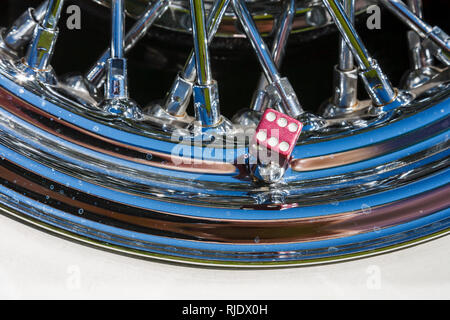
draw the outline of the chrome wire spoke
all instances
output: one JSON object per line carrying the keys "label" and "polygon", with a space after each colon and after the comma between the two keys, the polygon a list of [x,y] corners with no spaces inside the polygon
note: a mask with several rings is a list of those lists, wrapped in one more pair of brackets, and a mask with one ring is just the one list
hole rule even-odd
{"label": "chrome wire spoke", "polygon": [[100,106],[105,112],[118,116],[133,119],[140,117],[140,110],[134,101],[129,98],[128,78],[127,69],[127,60],[124,58],[125,54],[125,21],[124,0],[114,0],[111,7],[112,19],[112,31],[110,51],[110,57],[106,62],[106,70],[105,95],[104,99]]}
{"label": "chrome wire spoke", "polygon": [[355,29],[341,4],[338,0],[323,0],[324,4],[333,18],[343,38],[347,44],[358,64],[360,69],[360,75],[367,91],[375,106],[386,108],[398,107],[403,102],[397,99],[397,94],[387,78],[378,65],[378,64],[370,55]]}
{"label": "chrome wire spoke", "polygon": [[[186,112],[192,93],[192,87],[195,81],[196,75],[196,63],[194,51],[191,52],[182,71],[178,73],[174,81],[170,90],[167,94],[162,106],[156,103],[151,103],[149,107],[149,114],[161,117],[178,118],[186,117]],[[207,42],[210,43],[213,39],[217,31],[230,2],[230,0],[216,0],[210,12],[207,21]]]}
{"label": "chrome wire spoke", "polygon": [[4,30],[0,32],[1,42],[6,48],[17,52],[19,50],[29,43],[33,35],[33,33],[37,25],[37,22],[42,20],[46,11],[48,5],[48,1],[44,1],[41,5],[34,10],[33,8],[30,8],[19,17],[8,30]]}
{"label": "chrome wire spoke", "polygon": [[270,97],[279,108],[282,108],[283,112],[293,117],[298,117],[304,112],[292,87],[287,78],[282,78],[279,72],[271,54],[258,31],[247,8],[244,0],[232,0],[233,7],[240,22],[249,39],[256,54],[269,84],[266,89]]}
{"label": "chrome wire spoke", "polygon": [[[292,25],[295,14],[295,1],[291,0],[288,0],[283,2],[283,9],[277,20],[276,29],[276,34],[274,38],[271,52],[275,65],[280,68],[284,57],[289,36],[292,29]],[[246,109],[242,110],[235,115],[232,122],[245,126],[256,126],[260,119],[261,114],[267,107],[269,103],[269,99],[266,88],[269,84],[264,74],[263,73],[260,77],[250,105],[250,109]],[[281,112],[280,105],[276,105]]]}
{"label": "chrome wire spoke", "polygon": [[[405,74],[401,81],[403,87],[407,89],[411,89],[419,87],[427,82],[438,74],[439,70],[435,68],[432,54],[430,50],[425,48],[422,44],[421,39],[417,32],[411,30],[406,33],[410,52],[411,70]],[[409,0],[408,3],[412,12],[422,19],[422,0]]]}
{"label": "chrome wire spoke", "polygon": [[450,44],[448,35],[439,28],[440,27],[434,26],[434,27],[428,24],[417,15],[413,12],[402,2],[398,0],[379,0],[384,5],[400,18],[400,20],[406,24],[412,29],[418,33],[422,38],[431,40],[435,45],[439,47],[448,55],[450,51]]}
{"label": "chrome wire spoke", "polygon": [[[334,70],[334,76],[333,80],[334,89],[334,93],[330,100],[325,103],[323,107],[323,114],[327,117],[332,117],[345,115],[358,109],[359,105],[357,94],[357,88],[358,68],[355,67],[354,58],[352,51],[348,46],[344,38],[341,37],[339,45],[339,61]],[[354,25],[355,7],[355,0],[343,0],[343,6],[350,22]]]}
{"label": "chrome wire spoke", "polygon": [[191,14],[194,43],[194,51],[196,70],[196,81],[193,87],[193,96],[196,120],[193,125],[201,132],[212,131],[224,134],[231,129],[231,124],[221,116],[220,111],[219,91],[217,82],[212,79],[209,57],[208,38],[206,24],[205,12],[202,0],[191,0]]}
{"label": "chrome wire spoke", "polygon": [[[280,68],[284,57],[289,35],[291,32],[293,20],[295,13],[295,1],[291,0],[292,1],[284,1],[283,11],[279,18],[276,27],[276,34],[274,38],[271,52],[272,54],[275,65]],[[269,83],[265,77],[261,75],[251,104],[251,108],[255,111],[264,111],[267,107],[267,99],[265,89]]]}
{"label": "chrome wire spoke", "polygon": [[[79,101],[87,105],[96,103],[102,100],[103,93],[101,92],[105,83],[105,74],[107,62],[111,55],[111,50],[109,47],[84,75],[70,75],[62,78],[61,81],[64,85],[63,89],[65,93],[75,97]],[[159,0],[153,3],[149,3],[144,12],[138,20],[126,34],[124,41],[124,54],[128,54],[145,35],[149,29],[154,23],[168,9],[170,0]]]}
{"label": "chrome wire spoke", "polygon": [[[128,54],[143,37],[144,37],[148,30],[154,23],[168,8],[169,4],[169,0],[159,0],[149,4],[144,13],[127,33],[124,40],[124,54]],[[103,84],[105,72],[105,65],[110,56],[110,50],[106,50],[105,52],[91,68],[86,72],[85,79],[97,88],[101,88]]]}
{"label": "chrome wire spoke", "polygon": [[[450,37],[442,30],[436,26],[431,26],[421,19],[420,15],[417,15],[406,6],[403,2],[394,0],[381,0],[379,1],[395,14],[400,20],[406,24],[420,36],[424,41],[424,45],[443,63],[448,66],[450,65]],[[417,10],[417,6],[413,6],[413,10]]]}
{"label": "chrome wire spoke", "polygon": [[58,28],[58,24],[64,3],[64,0],[49,0],[43,14],[42,21],[35,26],[35,30],[26,54],[23,59],[23,67],[30,76],[38,78],[45,82],[55,82],[55,76],[50,64],[54,53],[55,47],[59,32]]}

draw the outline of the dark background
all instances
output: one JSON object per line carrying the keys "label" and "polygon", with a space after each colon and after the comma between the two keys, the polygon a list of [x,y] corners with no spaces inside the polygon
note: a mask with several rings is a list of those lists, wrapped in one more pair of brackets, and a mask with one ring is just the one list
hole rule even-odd
{"label": "dark background", "polygon": [[[155,99],[161,99],[169,88],[177,71],[183,66],[190,49],[188,36],[182,36],[153,27],[148,38],[140,42],[128,57],[131,96],[142,106]],[[332,69],[337,60],[338,35],[333,28],[317,39],[306,41],[305,37],[291,36],[281,73],[290,79],[305,109],[313,111],[332,93]],[[59,75],[75,72],[85,72],[109,44],[110,26],[110,15],[108,9],[87,0],[66,0],[66,7],[71,4],[78,4],[82,9],[82,30],[68,30],[65,23],[67,16],[64,9],[60,26],[61,35],[58,41],[54,58],[52,64]],[[216,40],[211,48],[213,73],[220,86],[221,105],[222,113],[231,116],[237,110],[248,106],[261,70],[250,47],[246,41],[236,41],[234,50],[224,50],[222,44]],[[357,29],[369,50],[390,78],[392,83],[396,85],[404,72],[409,66],[405,33],[407,28],[389,12],[382,10],[381,30],[367,30],[364,17],[360,17]],[[450,0],[424,0],[424,19],[433,25],[439,25],[445,32],[450,32]],[[41,1],[29,0],[0,0],[0,25],[7,26],[29,6],[35,6]],[[133,20],[127,20],[127,27],[132,26]],[[307,39],[314,35],[307,34]],[[361,97],[366,94],[361,90]]]}

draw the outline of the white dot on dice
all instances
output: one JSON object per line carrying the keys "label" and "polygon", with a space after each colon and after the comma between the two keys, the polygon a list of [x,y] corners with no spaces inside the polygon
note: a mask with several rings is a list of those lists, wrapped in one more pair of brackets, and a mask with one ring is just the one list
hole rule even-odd
{"label": "white dot on dice", "polygon": [[295,123],[290,123],[288,127],[288,130],[291,132],[296,132],[298,129],[298,125]]}
{"label": "white dot on dice", "polygon": [[266,131],[259,131],[257,134],[257,139],[260,141],[265,141],[267,139],[267,135]]}
{"label": "white dot on dice", "polygon": [[277,122],[280,127],[286,127],[288,123],[287,119],[285,118],[279,118]]}
{"label": "white dot on dice", "polygon": [[272,112],[268,112],[266,116],[266,119],[271,122],[273,122],[276,118],[276,114]]}
{"label": "white dot on dice", "polygon": [[290,147],[289,143],[285,142],[281,142],[279,148],[280,150],[284,152],[288,151],[289,147]]}

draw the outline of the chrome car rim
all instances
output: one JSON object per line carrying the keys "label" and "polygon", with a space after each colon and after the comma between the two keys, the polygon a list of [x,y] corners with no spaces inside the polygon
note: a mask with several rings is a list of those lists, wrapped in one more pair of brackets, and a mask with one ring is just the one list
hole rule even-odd
{"label": "chrome car rim", "polygon": [[[161,0],[149,4],[128,33],[124,32],[124,0],[112,0],[112,45],[84,76],[57,76],[51,67],[51,59],[58,36],[58,23],[64,0],[48,0],[34,10],[27,10],[12,27],[3,29],[0,47],[0,140],[1,168],[0,200],[2,212],[76,239],[107,248],[136,255],[191,263],[239,266],[261,266],[318,263],[370,255],[403,247],[449,233],[450,222],[448,177],[449,51],[449,38],[440,28],[432,27],[421,18],[420,1],[381,0],[377,3],[392,11],[412,29],[407,34],[413,63],[400,86],[393,87],[353,26],[355,2],[331,0],[315,1],[341,33],[339,61],[334,71],[336,91],[316,115],[304,111],[291,83],[278,72],[297,7],[308,2],[283,1],[271,51],[253,23],[252,12],[243,0],[217,0],[207,16],[202,0],[193,0],[184,6],[191,9],[194,50],[163,101],[139,107],[128,94],[126,54],[145,33],[175,2]],[[250,107],[227,119],[220,112],[217,84],[212,77],[208,46],[228,9],[235,13],[260,62],[263,72]],[[304,128],[287,168],[265,167],[252,161],[248,148],[261,112],[269,106],[303,122]],[[356,79],[359,74],[370,100],[357,100]],[[194,102],[195,115],[185,113],[192,94]]]}

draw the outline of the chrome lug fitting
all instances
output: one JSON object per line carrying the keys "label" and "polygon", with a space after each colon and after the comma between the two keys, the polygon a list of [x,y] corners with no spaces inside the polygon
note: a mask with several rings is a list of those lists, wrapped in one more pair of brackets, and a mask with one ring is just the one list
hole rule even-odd
{"label": "chrome lug fitting", "polygon": [[350,70],[340,70],[337,64],[334,69],[334,76],[333,80],[334,86],[334,93],[330,100],[325,103],[322,108],[323,110],[323,115],[327,118],[331,118],[344,116],[357,110],[360,105],[357,95],[358,69],[354,68]]}
{"label": "chrome lug fitting", "polygon": [[[192,95],[192,88],[196,80],[199,65],[196,55],[199,49],[205,47],[207,52],[208,43],[212,41],[216,33],[228,6],[231,0],[216,0],[210,11],[205,25],[205,21],[201,17],[195,18],[195,13],[199,13],[204,12],[203,5],[199,3],[191,3],[191,19],[194,25],[192,30],[198,35],[200,31],[202,39],[199,44],[195,42],[194,49],[190,54],[182,71],[176,77],[171,88],[167,94],[162,105],[156,102],[151,102],[147,108],[150,116],[160,117],[174,119],[184,117]],[[209,68],[207,53],[202,62],[201,61],[199,72],[204,73],[200,77],[205,76],[204,72]],[[195,22],[196,19],[203,20]]]}
{"label": "chrome lug fitting", "polygon": [[128,119],[137,119],[141,117],[141,112],[137,105],[129,96],[127,80],[127,63],[125,58],[109,58],[106,64],[107,78],[105,86],[105,99],[100,104],[100,108],[107,113],[118,117],[122,117]]}
{"label": "chrome lug fitting", "polygon": [[171,89],[170,89],[162,103],[152,102],[147,108],[146,114],[159,118],[167,119],[172,120],[190,121],[190,117],[187,116],[186,110],[189,104],[192,95],[193,89],[193,82],[187,80],[183,78],[182,73],[178,73],[175,80],[172,85]]}
{"label": "chrome lug fitting", "polygon": [[[217,82],[213,80],[210,66],[208,45],[209,39],[206,30],[206,26],[204,5],[202,0],[190,0],[193,36],[196,77],[195,83],[192,88],[193,92],[193,96],[195,113],[195,120],[193,124],[195,133],[203,133],[222,135],[233,130],[232,123],[220,114],[219,92]],[[219,5],[222,2],[218,1]]]}
{"label": "chrome lug fitting", "polygon": [[211,84],[201,85],[196,83],[193,87],[193,94],[195,114],[194,131],[204,133],[209,133],[221,135],[231,131],[233,127],[229,120],[220,115],[220,105],[218,87],[217,82],[213,80]]}
{"label": "chrome lug fitting", "polygon": [[[333,84],[334,88],[333,96],[322,106],[322,113],[325,117],[329,118],[345,116],[357,110],[358,106],[360,106],[357,96],[358,70],[354,64],[354,57],[351,50],[346,43],[345,39],[341,35],[339,45],[339,62],[334,68]],[[355,8],[355,0],[344,0],[343,5],[349,21],[352,25],[354,24]]]}
{"label": "chrome lug fitting", "polygon": [[[111,57],[111,48],[108,48],[84,75],[79,74],[75,75],[67,75],[60,80],[64,86],[65,91],[71,95],[77,98],[81,97],[83,103],[87,103],[93,105],[97,105],[102,99],[101,91],[105,83],[105,78],[107,71],[107,65],[108,61]],[[157,0],[157,1],[149,3],[143,13],[127,33],[123,40],[123,49],[125,55],[132,50],[142,37],[143,38],[149,29],[154,23],[166,11],[170,4],[170,0]]]}
{"label": "chrome lug fitting", "polygon": [[408,90],[414,89],[419,87],[423,85],[428,82],[440,73],[438,68],[433,65],[433,60],[431,51],[423,46],[420,38],[418,34],[414,31],[408,31],[407,35],[410,53],[410,59],[412,64],[411,69],[407,71],[401,80],[402,85],[400,86]]}
{"label": "chrome lug fitting", "polygon": [[376,106],[381,106],[386,105],[394,101],[396,96],[396,91],[391,85],[388,79],[385,75],[380,68],[378,64],[375,60],[370,60],[370,67],[366,69],[362,69],[360,72],[361,79],[362,79],[365,86],[367,92],[372,100]]}
{"label": "chrome lug fitting", "polygon": [[[417,88],[427,83],[439,74],[439,69],[434,66],[433,62],[433,54],[431,50],[423,46],[420,36],[416,31],[411,30],[407,32],[407,37],[410,55],[411,69],[407,71],[401,80],[402,87],[408,90]],[[422,0],[408,0],[408,6],[412,13],[414,13],[421,20],[423,15],[422,10]]]}
{"label": "chrome lug fitting", "polygon": [[106,72],[105,97],[99,107],[109,114],[118,117],[129,119],[136,119],[141,117],[141,112],[135,102],[129,98],[127,68],[127,62],[124,56],[124,29],[125,25],[124,0],[113,0],[111,9],[112,19],[112,35],[110,51],[111,58],[106,61]]}
{"label": "chrome lug fitting", "polygon": [[35,21],[36,26],[34,29],[33,37],[26,53],[25,57],[20,60],[17,67],[22,72],[42,82],[50,84],[56,84],[56,77],[50,63],[54,53],[55,47],[59,32],[58,29],[58,24],[64,2],[63,0],[49,0],[46,4],[45,9],[43,14],[43,18],[41,22]]}
{"label": "chrome lug fitting", "polygon": [[345,42],[359,66],[359,74],[363,81],[366,90],[375,108],[379,113],[403,105],[404,99],[398,99],[398,90],[393,88],[385,74],[384,74],[376,61],[370,55],[354,27],[351,20],[339,0],[322,0],[325,6],[328,10],[341,34],[342,38]]}
{"label": "chrome lug fitting", "polygon": [[35,29],[43,18],[49,1],[45,1],[35,9],[33,8],[29,8],[8,28],[4,28],[0,30],[0,48],[10,54],[16,56],[21,50],[24,47],[31,41]]}
{"label": "chrome lug fitting", "polygon": [[431,34],[434,36],[423,40],[423,46],[427,49],[431,51],[434,56],[446,66],[450,66],[450,37],[443,31],[437,27],[433,27]]}
{"label": "chrome lug fitting", "polygon": [[135,119],[140,117],[141,113],[136,103],[129,98],[127,79],[127,63],[125,58],[110,58],[107,62],[106,66],[107,74],[107,79],[105,89],[105,100],[100,104],[100,108],[106,112],[113,115],[130,119]]}
{"label": "chrome lug fitting", "polygon": [[295,118],[302,114],[303,112],[299,102],[296,94],[292,86],[287,78],[279,78],[269,84],[266,88],[268,99],[268,105],[289,116]]}

